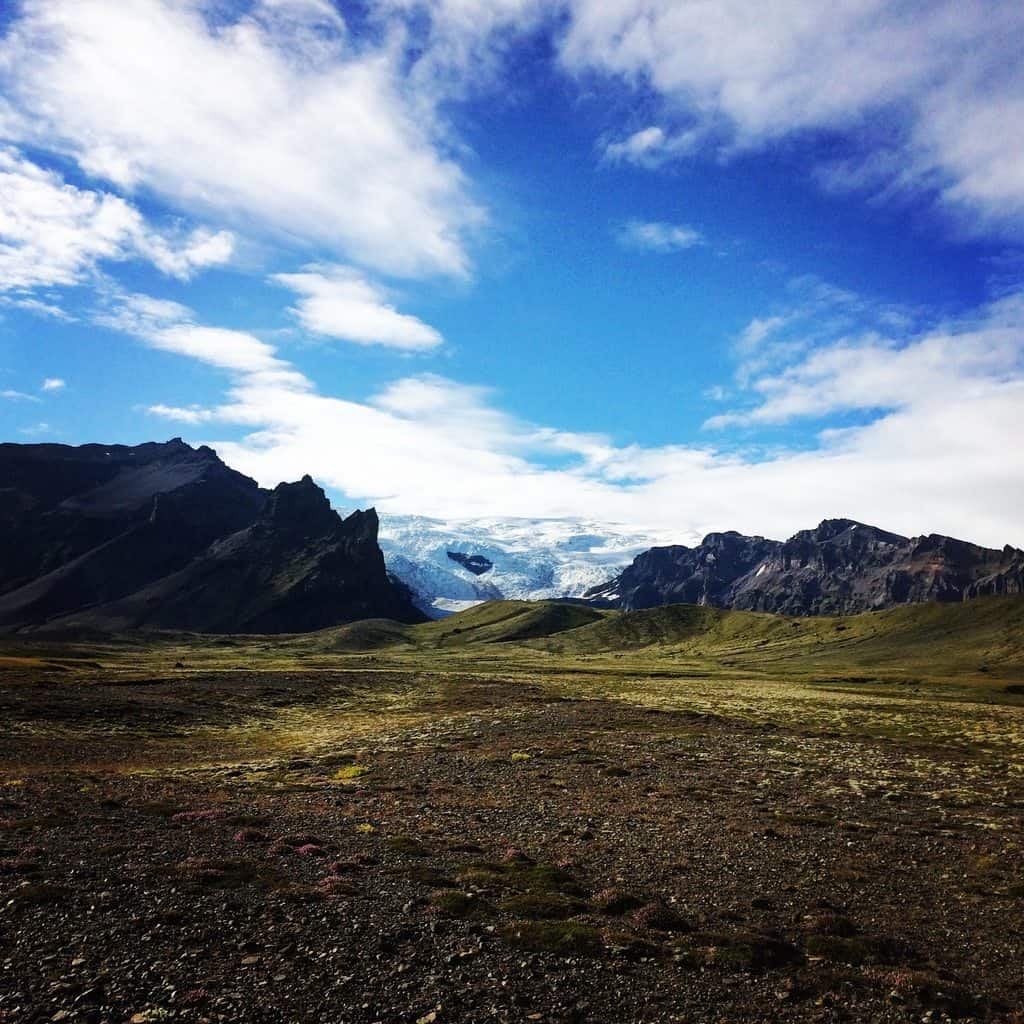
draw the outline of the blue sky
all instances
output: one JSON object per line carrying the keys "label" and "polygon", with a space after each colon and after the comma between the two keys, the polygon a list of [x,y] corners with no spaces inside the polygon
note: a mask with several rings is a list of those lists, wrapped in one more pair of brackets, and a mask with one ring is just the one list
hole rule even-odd
{"label": "blue sky", "polygon": [[1022,544],[1024,359],[1024,76],[1016,50],[1024,9],[978,3],[780,0],[769,16],[752,0],[710,6],[687,0],[392,0],[356,5],[317,0],[29,0],[3,5],[0,35],[0,426],[4,440],[131,443],[176,435],[215,446],[229,462],[268,485],[312,472],[340,505],[440,516],[580,516],[630,524],[668,541],[727,527],[781,536],[828,516],[851,516],[910,533],[947,532],[986,542]]}

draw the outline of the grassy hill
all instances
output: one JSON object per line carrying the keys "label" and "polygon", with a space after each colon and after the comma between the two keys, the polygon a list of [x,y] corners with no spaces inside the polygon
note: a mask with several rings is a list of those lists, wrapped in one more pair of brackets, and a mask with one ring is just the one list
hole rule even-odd
{"label": "grassy hill", "polygon": [[314,646],[319,650],[336,653],[359,652],[397,648],[455,648],[486,644],[509,644],[557,635],[601,620],[607,614],[587,607],[553,602],[491,601],[443,619],[414,626],[407,626],[386,620],[371,620],[354,623],[315,634]]}
{"label": "grassy hill", "polygon": [[557,635],[537,645],[558,654],[572,655],[641,651],[649,655],[703,657],[772,663],[790,661],[804,662],[835,658],[878,666],[895,663],[970,669],[1024,667],[1024,597],[989,597],[956,604],[918,604],[850,616],[801,618],[682,605],[608,616],[563,635]]}
{"label": "grassy hill", "polygon": [[[673,605],[627,613],[599,611],[583,606],[553,602],[498,601],[485,603],[442,620],[413,626],[382,620],[369,620],[272,643],[276,651],[335,656],[376,654],[405,661],[429,658],[432,667],[456,666],[468,659],[513,667],[570,665],[608,671],[685,672],[753,671],[773,675],[821,674],[885,679],[890,676],[973,680],[981,682],[1017,681],[1024,673],[1024,596],[982,598],[955,604],[920,604],[849,616],[800,618],[688,605]],[[444,662],[434,660],[443,651]]]}

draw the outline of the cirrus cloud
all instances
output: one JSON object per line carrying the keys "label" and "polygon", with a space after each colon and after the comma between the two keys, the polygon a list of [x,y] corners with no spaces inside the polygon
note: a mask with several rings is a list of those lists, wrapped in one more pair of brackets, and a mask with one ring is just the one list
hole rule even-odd
{"label": "cirrus cloud", "polygon": [[[376,269],[400,275],[466,274],[470,266],[463,238],[484,218],[458,165],[443,154],[445,132],[437,116],[404,89],[401,47],[354,42],[342,19],[321,3],[252,3],[235,16],[210,17],[203,4],[170,0],[134,0],[130,5],[101,0],[24,0],[20,14],[0,43],[0,137],[76,160],[83,172],[123,190],[148,189],[188,213],[202,212],[283,239],[298,239]],[[195,248],[209,254],[212,238],[195,241]]]}

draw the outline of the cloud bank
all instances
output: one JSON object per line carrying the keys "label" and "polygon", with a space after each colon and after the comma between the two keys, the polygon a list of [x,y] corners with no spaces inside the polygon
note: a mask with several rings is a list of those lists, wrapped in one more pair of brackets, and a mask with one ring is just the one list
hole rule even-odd
{"label": "cloud bank", "polygon": [[[869,423],[838,429],[823,426],[814,450],[738,451],[707,445],[617,446],[605,435],[568,432],[505,414],[492,391],[427,374],[403,378],[362,401],[325,395],[268,344],[250,335],[197,324],[188,311],[131,295],[106,320],[155,348],[196,359],[227,372],[231,381],[222,403],[208,410],[170,403],[149,409],[153,415],[192,425],[230,462],[267,485],[294,476],[299,466],[351,500],[375,504],[385,513],[415,513],[446,518],[502,516],[587,517],[632,524],[668,541],[687,542],[711,530],[731,528],[782,537],[828,516],[850,516],[911,534],[933,530],[997,545],[1024,542],[1018,512],[1024,496],[1024,450],[1006,441],[1017,435],[1024,393],[1024,295],[1013,295],[954,323],[925,331],[909,341],[840,338],[794,360],[773,377],[755,377],[749,389],[762,403],[739,415],[775,421],[870,407],[879,411]],[[243,430],[243,438],[226,440],[217,425]]]}

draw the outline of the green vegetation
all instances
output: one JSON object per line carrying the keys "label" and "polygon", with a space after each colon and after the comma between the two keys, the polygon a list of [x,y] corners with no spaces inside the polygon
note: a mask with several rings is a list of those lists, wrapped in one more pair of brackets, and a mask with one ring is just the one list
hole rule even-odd
{"label": "green vegetation", "polygon": [[[495,965],[558,957],[560,970],[615,978],[614,988],[655,977],[658,991],[763,991],[758,1020],[778,1006],[802,1020],[811,1004],[890,1008],[981,1016],[989,990],[1020,1002],[1001,960],[1024,908],[1018,814],[1024,803],[1024,598],[990,598],[962,605],[922,606],[838,619],[800,619],[681,606],[624,615],[549,603],[498,602],[425,626],[365,622],[306,636],[246,637],[169,634],[58,642],[8,637],[0,701],[5,743],[0,746],[0,888],[23,937],[64,933],[38,924],[70,901],[118,915],[107,879],[123,876],[142,894],[131,920],[171,911],[152,931],[169,944],[203,914],[212,935],[231,908],[250,908],[236,920],[305,921],[305,942],[340,945],[337,921],[360,921],[363,935],[381,936],[380,963],[434,964],[436,950],[465,977],[490,978]],[[233,977],[239,952],[253,974],[277,955],[230,944],[222,955],[223,977]]]}
{"label": "green vegetation", "polygon": [[539,920],[561,920],[579,915],[587,909],[587,905],[582,901],[556,893],[541,892],[520,894],[507,897],[500,905],[500,909],[511,916]]}
{"label": "green vegetation", "polygon": [[501,928],[501,936],[512,945],[532,952],[549,953],[567,957],[595,957],[603,954],[604,946],[600,931],[590,926],[573,922],[519,921]]}
{"label": "green vegetation", "polygon": [[[1010,595],[956,604],[925,604],[838,618],[795,618],[681,605],[621,614],[554,602],[493,601],[437,622],[409,626],[374,619],[303,636],[241,637],[162,633],[60,641],[8,636],[2,640],[6,689],[0,700],[11,738],[45,736],[50,750],[79,758],[91,749],[101,765],[105,740],[131,726],[140,765],[197,766],[245,762],[248,781],[278,790],[309,790],[327,781],[370,784],[374,775],[356,758],[384,730],[410,732],[447,715],[455,721],[479,711],[526,702],[586,699],[721,719],[800,732],[861,735],[919,746],[942,746],[1018,760],[1024,753],[1024,597]],[[543,763],[546,755],[513,748],[494,749],[505,761]],[[88,715],[74,710],[72,694],[88,686],[93,709]],[[630,767],[612,764],[604,772],[626,779]],[[19,775],[14,753],[0,773]],[[689,727],[677,717],[670,722],[675,735]],[[317,757],[319,777],[301,763]]]}
{"label": "green vegetation", "polygon": [[386,845],[394,852],[411,857],[426,857],[430,855],[430,851],[421,841],[414,837],[401,835],[389,837],[386,841]]}
{"label": "green vegetation", "polygon": [[575,878],[568,872],[555,866],[511,860],[502,862],[479,861],[471,864],[458,877],[463,884],[483,888],[512,889],[527,893],[555,893],[573,896],[581,896],[585,893]]}
{"label": "green vegetation", "polygon": [[455,891],[437,893],[431,900],[431,906],[439,913],[446,916],[470,920],[480,920],[490,918],[494,913],[494,908],[486,901],[474,894]]}

